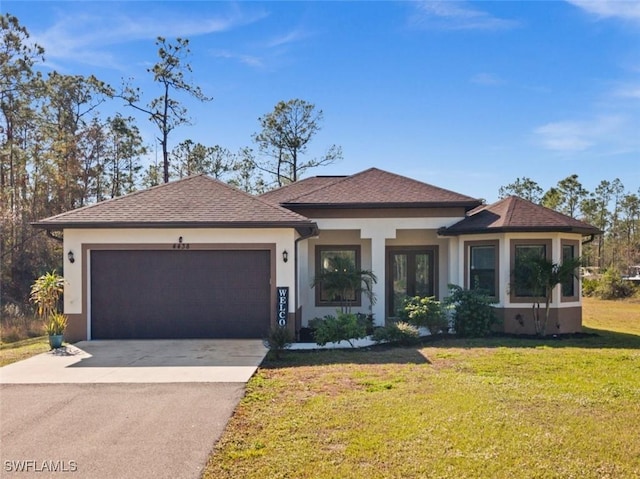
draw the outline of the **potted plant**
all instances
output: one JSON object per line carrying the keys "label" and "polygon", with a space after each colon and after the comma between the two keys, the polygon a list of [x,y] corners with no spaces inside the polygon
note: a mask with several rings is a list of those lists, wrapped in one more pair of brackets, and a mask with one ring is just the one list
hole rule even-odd
{"label": "potted plant", "polygon": [[49,337],[49,344],[52,349],[60,348],[62,345],[64,331],[67,325],[67,318],[63,313],[55,312],[50,315],[44,326],[45,331]]}
{"label": "potted plant", "polygon": [[45,332],[49,335],[49,342],[52,349],[61,347],[64,331],[67,325],[67,317],[58,311],[58,306],[59,300],[64,288],[64,278],[53,271],[38,277],[31,288],[30,297],[31,301],[37,306],[37,314],[43,319]]}

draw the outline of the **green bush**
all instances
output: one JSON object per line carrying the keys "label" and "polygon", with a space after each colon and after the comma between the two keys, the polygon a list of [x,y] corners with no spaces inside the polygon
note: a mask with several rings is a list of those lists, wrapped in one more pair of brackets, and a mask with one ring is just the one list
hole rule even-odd
{"label": "green bush", "polygon": [[497,301],[481,290],[465,290],[459,286],[449,284],[450,296],[445,299],[445,304],[451,306],[453,310],[454,329],[457,334],[463,337],[480,337],[487,336],[491,331],[492,326],[498,321],[493,306]]}
{"label": "green bush", "polygon": [[400,313],[401,318],[407,322],[419,327],[426,327],[432,335],[442,332],[447,332],[449,326],[448,321],[440,302],[433,297],[426,297],[414,296],[416,297],[406,298],[404,302],[403,308]]}
{"label": "green bush", "polygon": [[374,328],[375,328],[374,323],[374,318],[373,314],[369,313],[370,314],[358,312],[356,314],[358,321],[363,323],[365,326],[367,336],[373,334]]}
{"label": "green bush", "polygon": [[295,339],[289,328],[277,326],[271,328],[266,340],[266,345],[273,353],[276,359],[279,359],[282,351],[289,348]]}
{"label": "green bush", "polygon": [[601,277],[595,290],[595,295],[601,299],[608,300],[628,298],[634,295],[635,289],[631,282],[623,280],[620,272],[614,269],[608,269]]}
{"label": "green bush", "polygon": [[594,278],[582,278],[582,292],[583,296],[591,297],[596,295],[596,291],[599,285],[599,281]]}
{"label": "green bush", "polygon": [[351,313],[337,312],[337,317],[330,315],[320,318],[313,319],[309,322],[309,326],[314,329],[314,339],[318,345],[323,346],[330,342],[334,342],[347,341],[354,348],[353,340],[366,337],[367,333],[367,322],[366,317],[356,315]]}
{"label": "green bush", "polygon": [[399,343],[403,345],[409,345],[417,343],[420,338],[419,330],[416,326],[407,322],[401,321],[399,322],[393,323],[385,327],[376,328],[373,333],[372,339],[378,343],[385,342],[390,342]]}

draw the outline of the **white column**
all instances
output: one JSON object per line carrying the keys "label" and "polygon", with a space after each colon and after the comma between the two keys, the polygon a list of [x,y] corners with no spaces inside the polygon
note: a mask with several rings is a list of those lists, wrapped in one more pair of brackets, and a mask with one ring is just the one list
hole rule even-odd
{"label": "white column", "polygon": [[384,237],[375,237],[371,238],[372,270],[376,276],[378,281],[373,286],[373,291],[377,300],[373,306],[374,324],[378,326],[384,326],[386,314],[386,293],[385,289],[386,281],[386,242]]}
{"label": "white column", "polygon": [[373,306],[372,311],[374,315],[374,324],[377,326],[384,326],[386,317],[386,239],[395,239],[396,229],[379,231],[374,227],[361,229],[361,238],[371,240],[371,269],[377,278],[377,283],[373,285],[373,291],[376,298],[376,302]]}

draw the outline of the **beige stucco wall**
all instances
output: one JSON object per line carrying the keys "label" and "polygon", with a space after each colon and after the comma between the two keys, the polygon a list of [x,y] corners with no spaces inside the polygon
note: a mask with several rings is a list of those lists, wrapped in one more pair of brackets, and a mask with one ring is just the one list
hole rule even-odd
{"label": "beige stucco wall", "polygon": [[[295,230],[287,228],[249,229],[232,228],[224,229],[164,228],[166,229],[65,229],[64,234],[64,275],[65,279],[64,310],[69,317],[70,322],[67,335],[72,340],[89,338],[90,324],[90,314],[88,310],[87,285],[83,285],[83,277],[90,285],[90,245],[97,245],[104,250],[109,245],[116,245],[120,250],[129,245],[142,245],[146,248],[156,245],[161,248],[170,248],[182,238],[183,244],[189,244],[195,249],[215,249],[220,248],[233,249],[233,245],[269,245],[275,247],[275,278],[276,286],[289,286],[290,292],[289,313],[295,313],[295,278],[294,245],[297,234]],[[71,264],[67,257],[69,251],[74,252],[75,262]],[[282,258],[282,253],[285,249],[289,254],[289,260],[286,264]]]}
{"label": "beige stucco wall", "polygon": [[[533,311],[530,306],[525,308],[521,307],[501,308],[496,308],[496,314],[499,320],[499,323],[496,329],[503,332],[511,334],[524,334],[531,335],[536,334]],[[546,329],[546,335],[574,333],[582,332],[582,306],[572,306],[570,307],[560,307],[551,309]],[[541,304],[541,318],[545,317],[544,304]]]}
{"label": "beige stucco wall", "polygon": [[[578,234],[556,233],[504,233],[499,234],[465,235],[451,239],[452,257],[457,257],[456,271],[451,282],[464,287],[465,269],[464,255],[466,242],[475,241],[497,240],[499,244],[499,285],[498,302],[496,306],[499,317],[503,320],[504,332],[527,334],[534,334],[531,316],[533,302],[513,302],[510,297],[511,285],[511,240],[551,240],[552,262],[557,263],[561,262],[562,248],[562,241],[576,241],[579,247],[578,255],[582,255],[581,246],[582,236]],[[551,306],[552,310],[549,331],[558,317],[562,326],[559,331],[553,326],[556,332],[581,332],[581,314],[582,308],[581,287],[576,288],[578,294],[574,300],[561,299],[561,286],[559,285],[554,289]],[[520,325],[520,319],[524,320],[525,326]]]}
{"label": "beige stucco wall", "polygon": [[[361,245],[361,268],[373,271],[379,279],[374,288],[377,300],[372,309],[376,324],[383,325],[386,317],[386,251],[387,247],[410,246],[438,246],[437,266],[438,274],[438,291],[440,297],[444,297],[454,272],[451,265],[457,263],[456,257],[451,258],[449,250],[451,239],[438,237],[436,229],[457,222],[461,218],[428,218],[368,219],[327,219],[317,220],[320,228],[319,236],[299,243],[298,251],[300,264],[299,285],[299,305],[302,309],[302,326],[307,326],[309,319],[335,313],[336,306],[316,307],[314,289],[310,286],[315,275],[315,247],[321,245]],[[352,308],[353,312],[369,313],[370,309],[367,301],[364,297],[361,306]]]}

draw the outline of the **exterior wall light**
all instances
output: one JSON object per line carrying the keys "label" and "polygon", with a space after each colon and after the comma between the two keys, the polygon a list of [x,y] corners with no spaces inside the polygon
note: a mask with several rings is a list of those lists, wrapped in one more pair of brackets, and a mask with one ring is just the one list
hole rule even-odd
{"label": "exterior wall light", "polygon": [[72,250],[69,250],[68,254],[67,256],[70,263],[74,263],[75,261],[75,259],[74,254]]}
{"label": "exterior wall light", "polygon": [[288,254],[287,250],[284,250],[282,253],[283,262],[287,263],[288,261]]}

